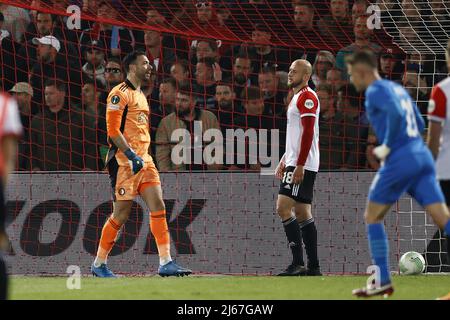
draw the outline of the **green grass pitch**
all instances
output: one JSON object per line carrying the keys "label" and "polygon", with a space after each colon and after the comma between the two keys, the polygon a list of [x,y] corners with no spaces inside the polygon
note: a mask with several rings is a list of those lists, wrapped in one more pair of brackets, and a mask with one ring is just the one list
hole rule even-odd
{"label": "green grass pitch", "polygon": [[[257,300],[272,299],[276,300],[305,299],[354,299],[351,294],[352,289],[364,286],[367,276],[282,277],[254,276],[192,276],[181,278],[162,278],[158,276],[138,277],[123,277],[116,279],[100,279],[89,276],[81,278],[81,289],[75,290],[66,289],[67,277],[42,277],[12,276],[10,280],[10,299],[116,299],[120,300],[133,299],[143,299],[182,300],[186,299],[201,300],[253,299]],[[450,275],[421,275],[417,276],[394,276],[395,293],[388,299],[435,299],[446,294],[450,291]]]}

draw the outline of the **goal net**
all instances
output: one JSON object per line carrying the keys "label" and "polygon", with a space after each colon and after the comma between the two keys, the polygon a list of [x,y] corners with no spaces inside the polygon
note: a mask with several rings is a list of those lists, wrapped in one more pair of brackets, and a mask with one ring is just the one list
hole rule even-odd
{"label": "goal net", "polygon": [[[287,84],[290,62],[305,58],[314,66],[310,85],[317,93],[321,102],[320,127],[320,171],[316,179],[313,212],[318,230],[319,256],[323,273],[342,274],[365,273],[370,261],[363,215],[368,189],[379,164],[371,153],[377,142],[369,127],[364,108],[364,97],[349,83],[344,61],[346,55],[361,47],[367,47],[379,54],[381,75],[404,84],[425,115],[431,87],[446,75],[443,47],[448,37],[448,10],[446,2],[392,1],[371,4],[363,1],[255,1],[196,1],[85,0],[21,1],[2,1],[1,54],[2,90],[11,92],[19,103],[24,134],[20,141],[16,170],[11,176],[6,193],[8,212],[7,231],[11,241],[8,259],[12,274],[65,274],[68,266],[77,265],[86,274],[95,255],[103,224],[112,211],[111,186],[103,163],[108,149],[106,133],[106,97],[111,89],[124,80],[123,58],[133,50],[144,50],[154,69],[153,77],[141,87],[151,107],[148,121],[151,134],[151,154],[160,172],[172,245],[171,251],[177,260],[199,273],[244,274],[273,274],[289,263],[290,256],[283,229],[275,209],[279,183],[272,173],[284,151],[287,107],[291,97]],[[390,241],[391,271],[398,271],[397,262],[403,253],[412,250],[422,253],[426,259],[428,272],[448,272],[450,268],[443,237],[423,210],[406,195],[392,209],[385,221]],[[144,202],[138,197],[110,255],[109,262],[118,273],[143,274],[155,272],[158,264],[157,249],[149,228],[149,212]],[[192,118],[186,120],[176,92],[187,86],[191,91]]]}

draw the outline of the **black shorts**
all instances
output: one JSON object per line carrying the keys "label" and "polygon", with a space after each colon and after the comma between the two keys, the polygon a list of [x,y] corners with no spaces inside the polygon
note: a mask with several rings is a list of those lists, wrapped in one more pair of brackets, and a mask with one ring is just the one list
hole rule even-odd
{"label": "black shorts", "polygon": [[295,168],[294,166],[288,166],[285,170],[283,177],[280,184],[279,194],[287,196],[293,199],[297,202],[311,204],[313,199],[314,184],[317,173],[312,171],[306,170],[304,172],[304,176],[303,181],[299,184],[294,184],[291,182],[292,178],[292,174]]}
{"label": "black shorts", "polygon": [[440,180],[439,182],[443,193],[444,195],[447,206],[450,206],[450,180]]}

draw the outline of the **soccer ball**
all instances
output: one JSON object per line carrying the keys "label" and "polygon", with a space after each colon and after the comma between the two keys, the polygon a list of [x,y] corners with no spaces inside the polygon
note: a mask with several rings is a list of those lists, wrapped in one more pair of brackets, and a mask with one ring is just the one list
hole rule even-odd
{"label": "soccer ball", "polygon": [[400,273],[403,275],[411,275],[418,274],[422,273],[425,269],[426,265],[424,257],[419,253],[414,251],[409,251],[402,255],[400,259],[399,264]]}

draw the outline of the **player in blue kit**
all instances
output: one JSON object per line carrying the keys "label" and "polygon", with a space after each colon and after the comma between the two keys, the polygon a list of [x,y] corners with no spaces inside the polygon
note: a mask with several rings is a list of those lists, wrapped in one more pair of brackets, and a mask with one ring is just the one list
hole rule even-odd
{"label": "player in blue kit", "polygon": [[374,154],[381,161],[382,165],[374,178],[369,191],[368,202],[365,212],[365,220],[367,227],[368,242],[373,263],[380,269],[375,281],[360,289],[353,290],[353,295],[360,297],[369,297],[377,295],[391,295],[394,291],[391,280],[388,261],[389,253],[388,242],[383,223],[383,217],[404,192],[408,192],[431,216],[439,228],[444,231],[447,239],[447,247],[450,252],[450,227],[449,212],[445,204],[444,197],[436,178],[434,162],[432,155],[421,136],[424,129],[424,122],[416,105],[404,88],[394,82],[382,79],[378,73],[377,60],[376,56],[370,51],[360,51],[355,53],[347,59],[347,64],[351,81],[358,91],[365,91],[365,105],[368,118],[381,145],[374,149]]}

